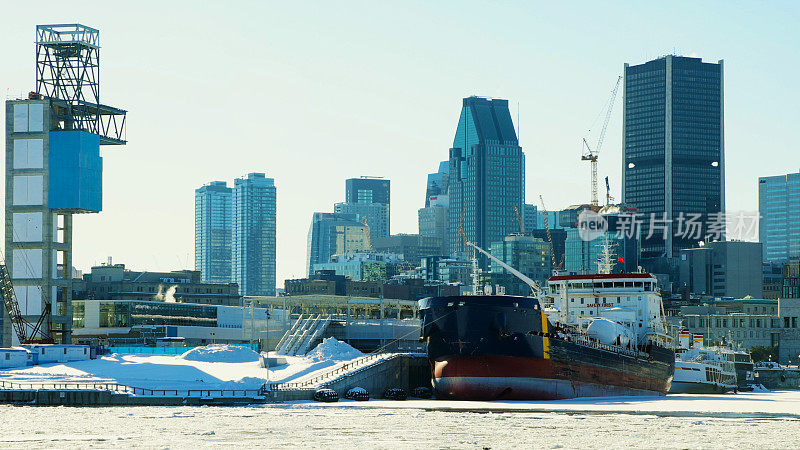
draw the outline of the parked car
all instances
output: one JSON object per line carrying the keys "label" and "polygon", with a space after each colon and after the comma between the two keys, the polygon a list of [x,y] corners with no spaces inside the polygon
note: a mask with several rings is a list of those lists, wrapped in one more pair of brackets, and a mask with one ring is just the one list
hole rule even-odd
{"label": "parked car", "polygon": [[370,399],[369,394],[367,390],[363,388],[359,387],[355,387],[345,392],[344,398],[357,401],[366,401]]}
{"label": "parked car", "polygon": [[432,398],[432,391],[430,388],[426,387],[416,387],[418,388],[414,388],[411,392],[411,396],[417,398],[428,399]]}
{"label": "parked car", "polygon": [[386,399],[395,400],[407,400],[407,393],[404,389],[398,388],[389,388],[384,391],[383,397]]}
{"label": "parked car", "polygon": [[339,397],[337,392],[331,389],[325,388],[316,390],[312,398],[316,401],[323,402],[338,402]]}

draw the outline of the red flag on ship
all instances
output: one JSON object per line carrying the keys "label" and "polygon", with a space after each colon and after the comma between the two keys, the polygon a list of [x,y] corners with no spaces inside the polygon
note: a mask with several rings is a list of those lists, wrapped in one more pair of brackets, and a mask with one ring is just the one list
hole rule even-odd
{"label": "red flag on ship", "polygon": [[619,257],[617,258],[619,263],[625,263],[625,261],[623,257]]}

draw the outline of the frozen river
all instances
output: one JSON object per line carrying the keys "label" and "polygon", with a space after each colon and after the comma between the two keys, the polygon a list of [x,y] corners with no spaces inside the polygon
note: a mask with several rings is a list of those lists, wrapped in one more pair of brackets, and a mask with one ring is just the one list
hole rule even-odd
{"label": "frozen river", "polygon": [[615,399],[562,402],[445,402],[412,400],[404,402],[372,401],[364,403],[342,402],[335,404],[299,403],[245,407],[99,407],[95,408],[0,406],[0,448],[105,448],[110,447],[173,448],[220,447],[231,445],[250,447],[320,447],[335,448],[356,447],[511,448],[617,448],[621,446],[647,448],[800,448],[800,393],[795,391],[713,396],[683,396],[654,399]]}

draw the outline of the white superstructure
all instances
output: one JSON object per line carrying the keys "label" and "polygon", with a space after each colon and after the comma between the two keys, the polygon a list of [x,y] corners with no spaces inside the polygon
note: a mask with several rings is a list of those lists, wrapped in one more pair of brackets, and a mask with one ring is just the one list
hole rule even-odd
{"label": "white superstructure", "polygon": [[640,346],[654,341],[666,346],[672,340],[667,334],[664,321],[660,294],[657,289],[657,279],[648,273],[619,273],[613,274],[562,275],[551,277],[548,281],[548,287],[545,299],[546,312],[551,321],[588,328],[590,324],[599,318],[612,321],[623,326],[635,337]]}
{"label": "white superstructure", "polygon": [[676,350],[675,372],[670,393],[723,393],[737,389],[737,380],[736,369],[732,358],[733,352],[725,348],[703,346],[703,335],[696,335],[692,338],[691,334],[684,330],[679,335],[679,342],[682,348]]}

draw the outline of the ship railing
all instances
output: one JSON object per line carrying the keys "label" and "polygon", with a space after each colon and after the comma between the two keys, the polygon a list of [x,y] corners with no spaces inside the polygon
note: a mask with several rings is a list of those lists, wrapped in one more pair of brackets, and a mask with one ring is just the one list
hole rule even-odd
{"label": "ship railing", "polygon": [[569,339],[574,342],[586,346],[612,352],[617,353],[625,354],[629,356],[641,358],[647,358],[650,356],[648,353],[642,352],[636,349],[631,349],[621,346],[603,343],[585,336],[570,335]]}
{"label": "ship railing", "polygon": [[264,395],[263,389],[157,389],[137,387],[116,383],[23,383],[0,380],[0,389],[5,390],[54,390],[77,391],[110,391],[120,394],[128,394],[140,396],[161,397],[200,398],[214,398],[218,397],[235,398],[256,398]]}

